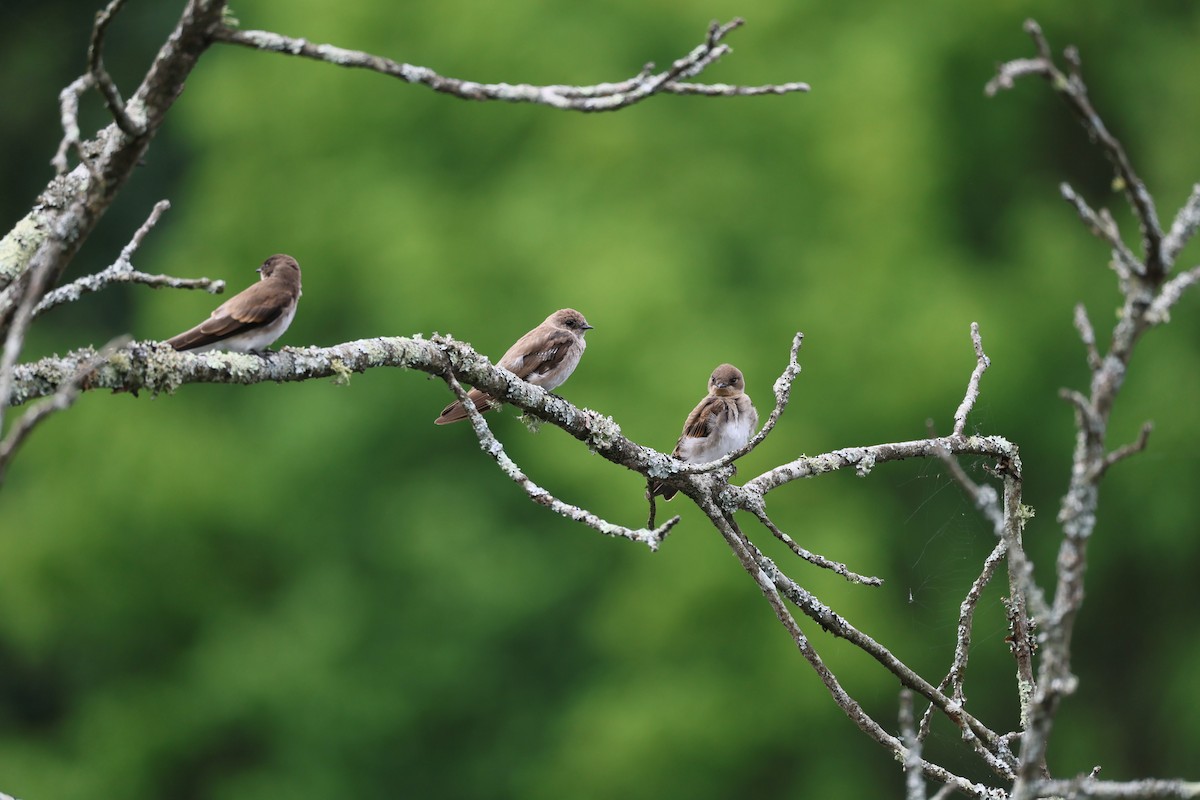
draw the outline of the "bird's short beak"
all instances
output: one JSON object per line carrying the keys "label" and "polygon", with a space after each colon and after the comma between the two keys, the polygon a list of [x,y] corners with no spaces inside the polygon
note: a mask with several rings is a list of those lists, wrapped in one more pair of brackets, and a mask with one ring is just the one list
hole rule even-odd
{"label": "bird's short beak", "polygon": [[595,327],[589,324],[585,323],[582,325],[583,330],[590,330],[594,328]]}

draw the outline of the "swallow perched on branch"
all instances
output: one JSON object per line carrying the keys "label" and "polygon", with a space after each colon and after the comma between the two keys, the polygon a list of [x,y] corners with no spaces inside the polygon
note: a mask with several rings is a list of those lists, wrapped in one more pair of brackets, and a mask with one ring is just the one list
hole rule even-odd
{"label": "swallow perched on branch", "polygon": [[289,255],[277,254],[267,259],[257,270],[261,276],[259,281],[223,303],[203,323],[166,341],[173,349],[198,353],[216,349],[240,352],[260,351],[268,347],[285,332],[293,320],[301,293],[301,270],[296,260]]}
{"label": "swallow perched on branch", "polygon": [[[716,460],[744,446],[756,430],[758,423],[758,415],[749,396],[745,394],[744,378],[740,370],[730,364],[722,364],[715,369],[708,382],[708,394],[692,411],[685,422],[682,433],[673,452],[674,457],[687,463],[705,463]],[[672,499],[678,491],[661,481],[651,481],[647,494],[647,500],[658,494],[666,500]]]}
{"label": "swallow perched on branch", "polygon": [[[567,308],[556,311],[538,326],[521,337],[500,359],[498,365],[530,383],[551,391],[565,382],[577,366],[586,346],[584,333],[593,328],[579,311]],[[435,424],[442,425],[465,419],[469,416],[461,402],[455,401],[445,407]],[[473,389],[467,394],[479,411],[483,412],[502,404],[494,398],[478,389]]]}

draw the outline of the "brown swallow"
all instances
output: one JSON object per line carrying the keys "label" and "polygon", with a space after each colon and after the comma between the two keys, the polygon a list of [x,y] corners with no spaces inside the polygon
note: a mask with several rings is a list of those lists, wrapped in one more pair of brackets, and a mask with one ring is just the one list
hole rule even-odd
{"label": "brown swallow", "polygon": [[[744,446],[757,429],[758,415],[749,396],[744,393],[744,379],[742,373],[731,364],[722,364],[715,369],[708,382],[708,394],[692,411],[686,421],[682,433],[673,452],[674,457],[689,463],[705,463],[716,460]],[[646,499],[658,494],[669,501],[678,492],[675,488],[653,480]]]}
{"label": "brown swallow", "polygon": [[259,281],[223,303],[201,324],[166,341],[177,351],[203,352],[216,349],[240,352],[260,351],[268,347],[286,331],[294,317],[301,292],[301,270],[296,260],[289,255],[277,254],[267,259],[257,270],[261,276]]}
{"label": "brown swallow", "polygon": [[[543,322],[520,338],[501,358],[498,365],[530,383],[551,391],[565,382],[577,366],[586,346],[585,332],[593,328],[579,311],[567,308],[554,312]],[[448,405],[434,423],[441,425],[465,419],[469,416],[461,402],[456,401]],[[467,395],[481,413],[502,404],[496,399],[477,389],[472,389]]]}

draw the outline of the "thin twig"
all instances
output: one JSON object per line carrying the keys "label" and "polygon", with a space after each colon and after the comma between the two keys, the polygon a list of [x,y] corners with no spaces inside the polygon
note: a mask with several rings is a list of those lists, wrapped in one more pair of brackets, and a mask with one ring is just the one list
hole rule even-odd
{"label": "thin twig", "polygon": [[967,417],[977,401],[979,394],[979,385],[982,377],[990,365],[990,360],[984,352],[978,322],[972,322],[970,327],[971,337],[977,361],[976,365],[969,379],[968,386],[963,400],[954,414],[953,434],[959,437],[964,433]]}
{"label": "thin twig", "polygon": [[97,13],[88,51],[88,62],[89,72],[104,98],[105,104],[120,129],[129,136],[136,137],[143,136],[146,132],[145,126],[135,123],[129,115],[115,83],[104,67],[102,56],[103,43],[107,28],[116,14],[124,4],[125,0],[112,0],[105,8]]}
{"label": "thin twig", "polygon": [[1184,247],[1200,228],[1200,184],[1195,184],[1187,200],[1177,214],[1169,231],[1163,241],[1162,247],[1164,263],[1168,269],[1174,264],[1177,257]]}
{"label": "thin twig", "polygon": [[681,517],[677,515],[655,529],[631,529],[608,522],[585,510],[557,499],[546,490],[532,481],[506,453],[503,447],[491,431],[482,415],[451,371],[447,370],[442,376],[468,413],[473,429],[482,449],[495,460],[503,472],[523,489],[530,499],[571,520],[582,523],[606,535],[627,539],[647,545],[651,551],[656,551],[672,528],[680,521]]}
{"label": "thin twig", "polygon": [[1064,388],[1059,390],[1059,396],[1070,403],[1075,409],[1082,428],[1091,433],[1099,435],[1103,428],[1103,423],[1088,398],[1077,390]]}
{"label": "thin twig", "polygon": [[[1003,437],[994,436],[955,436],[897,442],[867,446],[847,447],[814,456],[803,456],[764,472],[737,488],[739,492],[761,496],[792,481],[814,477],[847,468],[854,468],[859,477],[868,475],[879,464],[910,459],[924,459],[935,457],[939,448],[954,454],[991,456],[1003,460],[1011,459],[1017,452],[1016,446]],[[747,497],[738,504],[752,502]]]}
{"label": "thin twig", "polygon": [[134,253],[162,215],[171,206],[167,200],[157,202],[148,218],[134,234],[130,241],[122,250],[116,262],[99,272],[79,278],[71,283],[47,292],[32,312],[35,317],[49,309],[61,304],[78,300],[82,295],[99,291],[112,283],[131,282],[154,287],[165,287],[185,289],[202,289],[214,294],[224,292],[225,281],[205,278],[187,279],[164,275],[153,275],[133,269],[131,260]]}
{"label": "thin twig", "polygon": [[1083,304],[1079,303],[1075,306],[1074,324],[1086,349],[1088,366],[1093,371],[1099,370],[1102,365],[1102,360],[1097,348],[1094,330]]}
{"label": "thin twig", "polygon": [[870,576],[864,576],[848,569],[846,565],[832,560],[803,548],[775,524],[766,513],[764,504],[760,503],[752,505],[749,509],[770,532],[800,558],[819,567],[833,571],[852,583],[874,586],[880,586],[884,583],[881,578]]}
{"label": "thin twig", "polygon": [[1153,428],[1153,423],[1148,421],[1143,424],[1135,441],[1121,446],[1107,454],[1095,470],[1094,479],[1098,479],[1112,466],[1122,460],[1145,450],[1148,444],[1149,436]]}
{"label": "thin twig", "polygon": [[1164,284],[1155,297],[1145,315],[1146,322],[1152,325],[1163,324],[1170,321],[1170,310],[1181,298],[1184,292],[1193,285],[1200,282],[1200,264],[1179,274]]}
{"label": "thin twig", "polygon": [[83,150],[81,133],[78,121],[79,105],[80,99],[84,93],[95,86],[95,78],[89,73],[78,78],[61,90],[59,95],[61,123],[64,133],[55,155],[50,162],[58,175],[64,175],[69,170],[68,151],[74,150],[93,175],[97,173]]}
{"label": "thin twig", "polygon": [[[939,691],[948,691],[955,702],[965,703],[964,679],[972,640],[973,617],[984,588],[990,583],[1007,552],[1007,543],[1001,539],[985,560],[980,574],[973,582],[960,605],[957,627],[955,651],[950,668],[946,676],[938,685]],[[921,718],[920,735],[922,740],[928,735],[933,709],[932,704]]]}
{"label": "thin twig", "polygon": [[1120,278],[1127,280],[1134,274],[1141,275],[1145,274],[1145,267],[1122,240],[1115,222],[1106,209],[1097,213],[1074,191],[1070,185],[1064,182],[1060,186],[1060,193],[1064,199],[1073,205],[1081,218],[1087,225],[1090,232],[1112,247],[1113,255],[1112,265]]}

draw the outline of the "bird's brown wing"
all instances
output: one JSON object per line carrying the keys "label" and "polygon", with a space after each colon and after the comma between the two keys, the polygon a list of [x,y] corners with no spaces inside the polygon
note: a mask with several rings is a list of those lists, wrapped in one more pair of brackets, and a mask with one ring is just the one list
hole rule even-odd
{"label": "bird's brown wing", "polygon": [[281,315],[286,305],[279,302],[279,288],[268,281],[260,281],[227,301],[214,310],[208,319],[193,328],[167,340],[167,344],[178,350],[186,350],[220,341],[229,337],[270,323]]}
{"label": "bird's brown wing", "polygon": [[707,438],[718,424],[727,416],[729,409],[725,398],[709,395],[695,407],[685,423],[681,440],[687,438]]}
{"label": "bird's brown wing", "polygon": [[[498,364],[524,380],[550,372],[566,358],[576,337],[569,331],[555,329],[548,331],[540,326],[523,336],[503,355]],[[469,416],[461,403],[456,401],[447,405],[440,416],[435,420],[435,424],[447,424],[465,419]],[[500,406],[490,395],[473,388],[467,395],[481,412]]]}
{"label": "bird's brown wing", "polygon": [[[709,395],[698,404],[689,415],[685,423],[682,435],[676,445],[673,455],[677,458],[681,456],[683,442],[690,438],[707,438],[729,411],[725,398]],[[678,491],[673,487],[667,486],[660,481],[651,481],[647,495],[647,499],[654,495],[660,495],[666,500],[671,500]]]}
{"label": "bird's brown wing", "polygon": [[541,329],[535,329],[518,340],[501,358],[498,364],[524,380],[529,380],[531,376],[544,374],[552,371],[564,361],[576,341],[575,335],[570,330],[554,329],[548,332]]}

